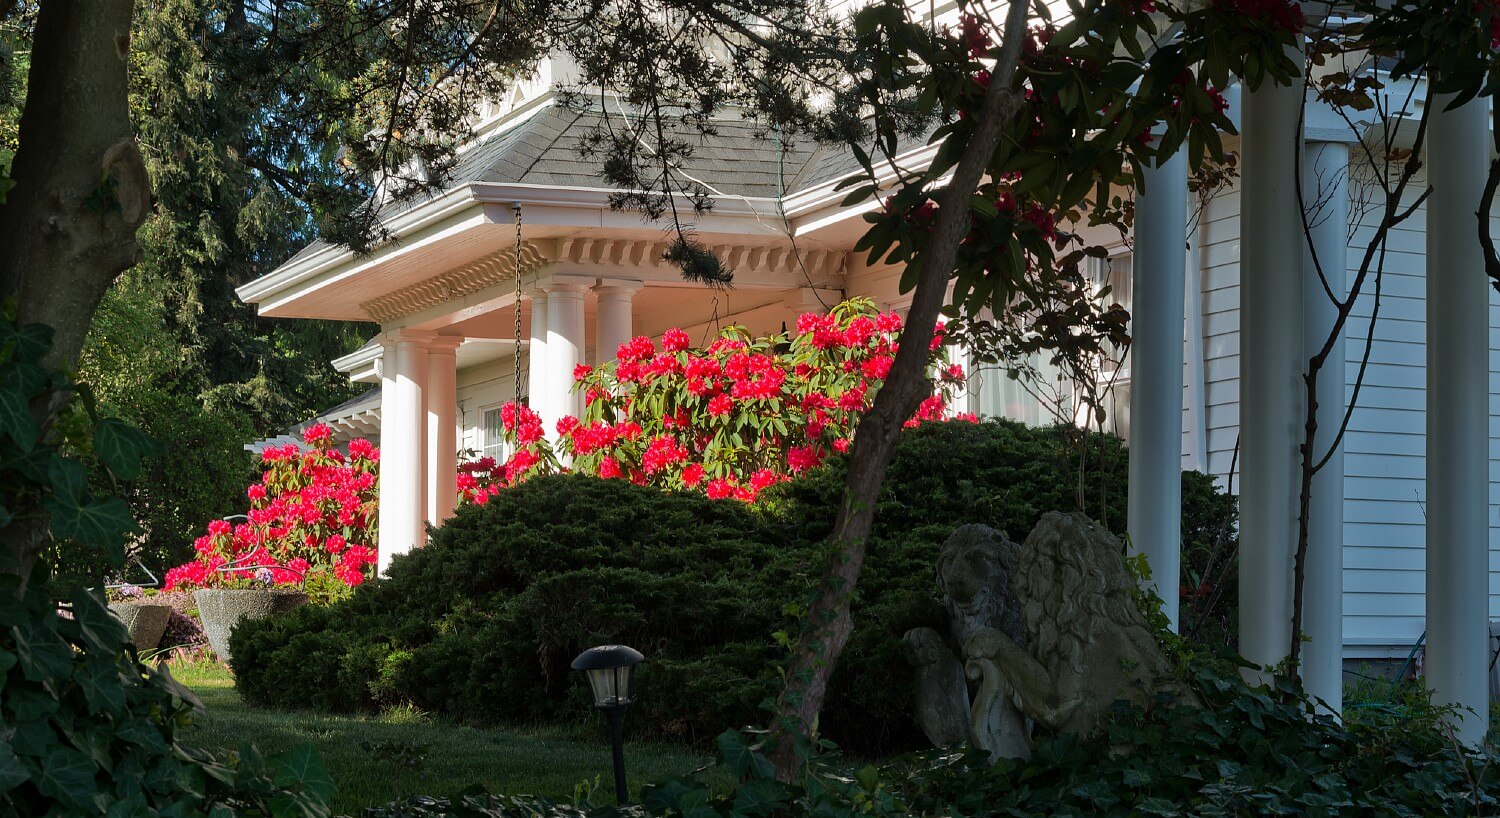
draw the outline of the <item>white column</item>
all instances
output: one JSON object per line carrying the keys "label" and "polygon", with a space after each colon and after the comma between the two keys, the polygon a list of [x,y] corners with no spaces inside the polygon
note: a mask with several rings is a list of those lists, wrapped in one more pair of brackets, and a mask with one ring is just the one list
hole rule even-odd
{"label": "white column", "polygon": [[542,392],[542,385],[546,369],[547,309],[547,293],[541,290],[531,292],[530,301],[530,320],[526,392],[530,408],[545,415],[543,405],[546,399]]}
{"label": "white column", "polygon": [[1444,112],[1452,97],[1434,94],[1426,103],[1432,107],[1427,146],[1428,181],[1433,193],[1427,204],[1426,299],[1427,356],[1426,461],[1426,591],[1427,627],[1426,678],[1435,702],[1473,709],[1455,716],[1456,737],[1474,747],[1485,738],[1488,719],[1487,659],[1488,577],[1488,289],[1476,220],[1489,157],[1487,101],[1480,99]]}
{"label": "white column", "polygon": [[597,297],[596,339],[595,343],[597,363],[604,363],[615,359],[618,347],[633,338],[632,300],[634,296],[644,285],[638,281],[603,279],[594,289]]}
{"label": "white column", "polygon": [[594,281],[572,277],[556,277],[542,284],[547,293],[547,339],[543,371],[536,396],[544,398],[539,410],[548,439],[556,437],[556,422],[563,416],[580,414],[580,397],[573,392],[573,373],[576,366],[584,361],[585,341],[584,298]]}
{"label": "white column", "polygon": [[1186,455],[1184,468],[1208,473],[1205,380],[1205,360],[1203,298],[1203,255],[1202,242],[1205,229],[1206,212],[1201,214],[1188,235],[1185,261],[1186,283],[1184,290],[1185,333],[1184,366],[1185,398],[1188,407],[1184,448]]}
{"label": "white column", "polygon": [[379,474],[379,513],[378,568],[383,575],[394,555],[408,552],[424,542],[424,497],[426,436],[425,432],[426,410],[424,399],[427,377],[427,344],[430,334],[400,330],[387,333],[382,366],[381,458]]}
{"label": "white column", "polygon": [[464,339],[454,336],[437,336],[429,343],[427,388],[424,397],[426,408],[426,451],[427,463],[426,486],[426,521],[433,525],[440,525],[453,514],[456,504],[457,443],[456,349]]}
{"label": "white column", "polygon": [[[1342,712],[1342,658],[1343,639],[1342,618],[1344,482],[1343,445],[1339,445],[1312,481],[1308,519],[1309,537],[1305,568],[1303,603],[1303,655],[1301,670],[1305,690],[1312,696],[1326,701],[1334,713]],[[1320,266],[1328,288],[1340,300],[1346,296],[1348,228],[1348,147],[1341,143],[1308,143],[1303,160],[1303,200],[1309,211],[1311,247],[1317,251],[1317,267],[1304,241],[1303,296],[1303,360],[1308,361],[1321,350],[1336,320],[1337,308],[1317,274]],[[1312,456],[1320,459],[1335,438],[1343,418],[1346,402],[1345,346],[1341,336],[1321,370],[1316,385],[1317,427]]]}
{"label": "white column", "polygon": [[1241,655],[1258,665],[1271,666],[1287,658],[1291,639],[1292,567],[1298,515],[1298,447],[1303,432],[1302,283],[1303,238],[1297,196],[1296,154],[1302,141],[1299,124],[1303,83],[1295,77],[1286,87],[1267,80],[1259,89],[1243,94],[1241,258],[1240,285],[1241,553],[1239,567],[1239,633]]}
{"label": "white column", "polygon": [[1187,166],[1185,153],[1181,150],[1157,167],[1145,169],[1135,206],[1133,269],[1133,303],[1131,361],[1128,527],[1132,551],[1145,554],[1156,590],[1173,630],[1178,627],[1181,536],[1181,464],[1184,379],[1183,344],[1187,211]]}

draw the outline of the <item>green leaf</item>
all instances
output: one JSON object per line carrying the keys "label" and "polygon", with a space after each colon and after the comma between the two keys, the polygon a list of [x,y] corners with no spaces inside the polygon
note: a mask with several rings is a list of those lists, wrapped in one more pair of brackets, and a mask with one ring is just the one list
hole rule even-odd
{"label": "green leaf", "polygon": [[786,806],[786,787],[773,779],[761,779],[746,782],[740,785],[735,799],[732,814],[736,816],[754,816],[771,814]]}
{"label": "green leaf", "polygon": [[129,638],[123,623],[110,612],[100,597],[94,592],[77,587],[70,595],[73,605],[73,617],[79,624],[83,640],[82,647],[87,651],[107,656],[113,656],[119,652]]}
{"label": "green leaf", "polygon": [[29,777],[27,770],[14,753],[8,740],[0,737],[0,793],[6,792],[27,781]]}
{"label": "green leaf", "polygon": [[40,433],[40,428],[30,413],[27,396],[15,389],[0,387],[0,432],[8,436],[24,451],[29,451],[35,443]]}
{"label": "green leaf", "polygon": [[[63,804],[76,808],[93,808],[94,813],[101,812],[103,795],[99,791],[94,779],[96,766],[84,753],[65,747],[54,747],[42,762],[34,783],[42,794]],[[92,797],[85,797],[84,793],[92,793]]]}
{"label": "green leaf", "polygon": [[120,675],[112,662],[104,661],[102,657],[96,657],[91,661],[87,662],[74,677],[94,714],[104,712],[118,714],[125,710],[125,689],[121,682]]}
{"label": "green leaf", "polygon": [[51,349],[54,334],[54,330],[49,326],[41,324],[30,324],[17,328],[8,321],[0,321],[0,346],[13,345],[11,359],[27,362],[35,362]]}
{"label": "green leaf", "polygon": [[272,756],[268,760],[273,772],[273,781],[279,787],[298,787],[312,794],[320,801],[325,802],[332,797],[335,787],[317,750],[310,744],[304,744],[289,751]]}
{"label": "green leaf", "polygon": [[99,424],[94,435],[95,451],[108,468],[120,479],[131,480],[139,475],[142,458],[158,452],[161,448],[145,434],[127,423],[114,418],[107,418]]}
{"label": "green leaf", "polygon": [[43,504],[51,516],[50,529],[53,536],[63,540],[71,540],[84,545],[107,548],[112,558],[123,560],[124,535],[137,529],[128,507],[121,498],[86,498],[78,502],[55,496],[44,499]]}
{"label": "green leaf", "polygon": [[47,622],[31,622],[14,627],[16,654],[23,673],[28,680],[38,682],[59,677],[66,678],[71,672],[73,652],[70,646],[60,638]]}
{"label": "green leaf", "polygon": [[743,778],[766,779],[774,778],[774,768],[770,761],[752,749],[745,741],[743,736],[737,731],[730,729],[719,735],[717,739],[717,746],[725,762],[737,776]]}
{"label": "green leaf", "polygon": [[83,496],[86,485],[86,473],[82,463],[65,457],[57,457],[50,460],[47,465],[47,478],[53,494],[74,502],[79,501]]}

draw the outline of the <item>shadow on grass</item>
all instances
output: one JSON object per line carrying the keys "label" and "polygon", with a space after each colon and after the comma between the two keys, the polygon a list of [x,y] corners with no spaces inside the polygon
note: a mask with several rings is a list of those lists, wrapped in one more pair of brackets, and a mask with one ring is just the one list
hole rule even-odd
{"label": "shadow on grass", "polygon": [[[601,720],[599,741],[583,741],[575,735],[541,729],[518,731],[486,730],[448,724],[411,709],[394,709],[376,717],[353,717],[254,709],[242,703],[227,669],[215,664],[173,664],[171,673],[201,699],[207,710],[183,736],[185,743],[208,749],[234,749],[249,741],[269,755],[310,742],[320,753],[338,789],[332,805],[335,814],[358,814],[363,807],[382,804],[409,794],[448,796],[477,783],[496,793],[533,794],[562,799],[588,797],[599,803],[613,800],[609,750]],[[708,757],[668,745],[633,743],[627,739],[626,757],[633,796],[642,784],[688,773],[713,761]]]}

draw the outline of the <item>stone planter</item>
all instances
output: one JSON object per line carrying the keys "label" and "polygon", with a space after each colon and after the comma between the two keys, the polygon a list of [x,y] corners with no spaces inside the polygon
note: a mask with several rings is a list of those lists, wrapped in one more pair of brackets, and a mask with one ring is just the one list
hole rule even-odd
{"label": "stone planter", "polygon": [[120,602],[108,605],[112,612],[125,625],[131,640],[139,653],[156,649],[167,627],[172,610],[171,605],[130,602]]}
{"label": "stone planter", "polygon": [[232,629],[242,619],[261,618],[291,610],[307,602],[309,597],[299,591],[268,589],[201,589],[193,592],[205,634],[210,645],[221,661],[230,663],[229,637]]}

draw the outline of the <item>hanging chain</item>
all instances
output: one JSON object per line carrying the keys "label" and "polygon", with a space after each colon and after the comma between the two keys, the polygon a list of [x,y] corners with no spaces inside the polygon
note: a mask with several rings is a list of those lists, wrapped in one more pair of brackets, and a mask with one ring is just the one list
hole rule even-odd
{"label": "hanging chain", "polygon": [[722,330],[720,324],[720,304],[716,288],[712,300],[712,313],[709,322],[705,324],[704,331],[704,338],[700,345],[705,347],[709,345],[713,339],[716,339]]}
{"label": "hanging chain", "polygon": [[[519,407],[526,398],[521,361],[522,327],[522,205],[518,201],[513,203],[516,231],[516,242],[514,266],[515,291],[514,322],[515,345],[514,350],[514,401]],[[527,377],[531,366],[530,356],[528,352]]]}

